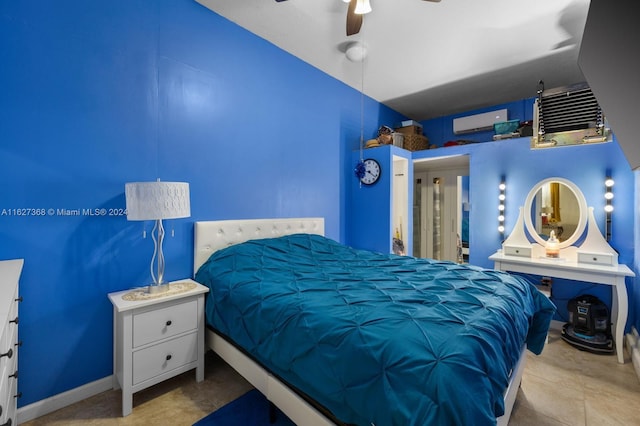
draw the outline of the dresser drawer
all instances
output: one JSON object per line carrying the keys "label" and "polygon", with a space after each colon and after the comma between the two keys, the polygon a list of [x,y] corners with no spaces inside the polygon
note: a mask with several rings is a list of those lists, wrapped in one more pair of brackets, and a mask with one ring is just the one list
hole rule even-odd
{"label": "dresser drawer", "polygon": [[523,246],[509,245],[505,245],[503,249],[504,249],[504,255],[510,256],[527,257],[532,257],[532,251],[531,246]]}
{"label": "dresser drawer", "polygon": [[8,376],[9,374],[6,369],[1,371],[0,372],[1,373],[0,380],[0,425],[6,420],[10,405],[10,385],[11,387],[10,379]]}
{"label": "dresser drawer", "polygon": [[616,258],[614,261],[614,255],[609,253],[596,253],[582,252],[578,252],[578,263],[587,263],[601,265],[612,266],[618,263]]}
{"label": "dresser drawer", "polygon": [[18,347],[16,346],[17,338],[17,326],[13,323],[9,323],[3,331],[2,335],[0,338],[0,354],[5,355],[0,358],[0,371],[3,371],[7,374],[13,374],[14,367],[16,363],[18,352]]}
{"label": "dresser drawer", "polygon": [[12,424],[16,425],[16,408],[17,380],[8,376],[14,372],[5,371],[3,375],[0,387],[0,405],[1,409],[0,420],[0,424],[5,424],[10,417],[12,420]]}
{"label": "dresser drawer", "polygon": [[197,331],[190,334],[174,339],[137,351],[133,352],[133,386],[137,384],[190,363],[196,361],[198,357],[197,350]]}
{"label": "dresser drawer", "polygon": [[134,314],[133,319],[133,347],[137,347],[180,334],[197,328],[198,324],[197,300],[192,300],[186,302],[180,303],[163,308],[140,313]]}

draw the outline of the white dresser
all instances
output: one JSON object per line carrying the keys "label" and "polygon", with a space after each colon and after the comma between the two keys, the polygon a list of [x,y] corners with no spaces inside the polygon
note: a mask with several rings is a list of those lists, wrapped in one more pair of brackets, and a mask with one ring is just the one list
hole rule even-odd
{"label": "white dresser", "polygon": [[17,361],[19,344],[18,337],[18,305],[21,300],[19,296],[19,280],[23,265],[23,259],[0,261],[0,425],[17,425],[17,400],[19,396],[18,389],[18,368]]}
{"label": "white dresser", "polygon": [[204,380],[204,295],[209,289],[191,280],[182,280],[170,284],[175,288],[188,288],[187,290],[149,295],[141,291],[123,291],[109,294],[108,296],[113,305],[114,325],[114,389],[122,388],[122,412],[124,417],[131,413],[134,393],[191,369],[196,369],[196,378],[198,382]]}

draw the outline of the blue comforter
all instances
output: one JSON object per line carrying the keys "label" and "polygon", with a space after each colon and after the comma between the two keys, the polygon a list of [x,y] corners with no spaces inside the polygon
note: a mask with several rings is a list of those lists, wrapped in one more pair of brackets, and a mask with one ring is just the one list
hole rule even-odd
{"label": "blue comforter", "polygon": [[291,236],[250,241],[218,251],[200,268],[195,279],[212,289],[207,296],[206,315],[208,324],[231,339],[267,368],[326,407],[341,421],[359,425],[472,425],[493,424],[504,411],[503,394],[524,343],[535,354],[542,352],[549,323],[556,307],[524,279],[501,272],[447,262],[383,254],[353,249],[318,235],[297,234]]}

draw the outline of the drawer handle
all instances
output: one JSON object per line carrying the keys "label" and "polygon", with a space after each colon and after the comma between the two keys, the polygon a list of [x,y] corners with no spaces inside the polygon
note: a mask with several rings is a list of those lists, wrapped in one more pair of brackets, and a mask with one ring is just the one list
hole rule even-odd
{"label": "drawer handle", "polygon": [[593,261],[597,261],[599,259],[597,257],[593,257],[592,259]]}
{"label": "drawer handle", "polygon": [[172,325],[172,321],[171,320],[167,320],[166,322],[166,326],[170,326]]}
{"label": "drawer handle", "polygon": [[13,350],[11,347],[6,353],[2,354],[0,354],[0,358],[5,357],[5,356],[9,358],[10,359],[13,355]]}
{"label": "drawer handle", "polygon": [[16,370],[14,374],[8,376],[9,378],[13,378],[12,377],[17,379],[18,377],[18,370]]}
{"label": "drawer handle", "polygon": [[19,319],[17,316],[14,320],[8,321],[11,323],[15,323],[17,325],[19,323]]}
{"label": "drawer handle", "polygon": [[166,361],[167,361],[171,360],[172,356],[173,355],[169,354],[166,356]]}
{"label": "drawer handle", "polygon": [[519,253],[519,250],[515,250],[516,253]]}

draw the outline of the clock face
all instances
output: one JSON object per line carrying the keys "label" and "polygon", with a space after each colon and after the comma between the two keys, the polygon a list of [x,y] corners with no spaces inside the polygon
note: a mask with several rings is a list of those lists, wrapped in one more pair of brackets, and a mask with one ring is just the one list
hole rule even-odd
{"label": "clock face", "polygon": [[377,182],[381,174],[381,169],[380,165],[376,160],[372,159],[367,159],[363,161],[365,169],[364,176],[360,179],[363,184],[367,185],[371,185]]}

